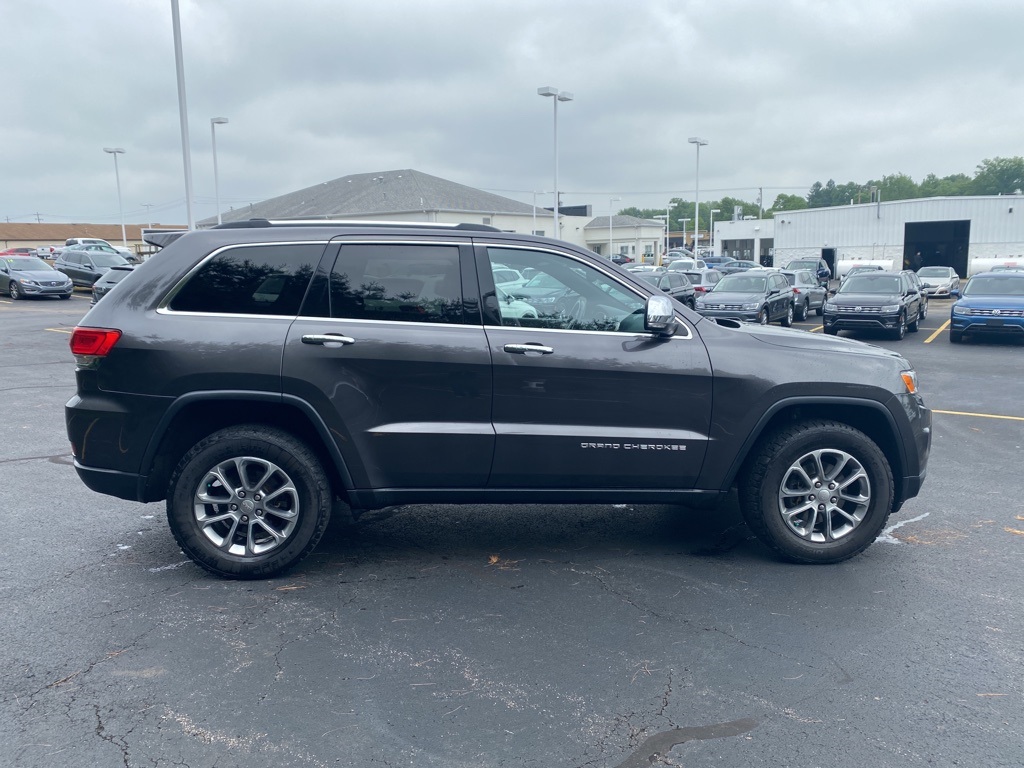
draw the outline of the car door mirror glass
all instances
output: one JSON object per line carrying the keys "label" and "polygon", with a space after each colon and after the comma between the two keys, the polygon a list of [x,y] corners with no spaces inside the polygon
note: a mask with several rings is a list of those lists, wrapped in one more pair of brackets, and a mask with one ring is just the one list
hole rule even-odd
{"label": "car door mirror glass", "polygon": [[669,336],[675,332],[677,326],[672,302],[669,297],[661,295],[654,295],[647,299],[645,307],[645,330],[654,334]]}

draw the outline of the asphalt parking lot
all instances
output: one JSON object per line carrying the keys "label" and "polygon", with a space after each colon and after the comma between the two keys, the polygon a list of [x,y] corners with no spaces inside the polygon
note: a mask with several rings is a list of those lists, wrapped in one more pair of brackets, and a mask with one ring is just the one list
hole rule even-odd
{"label": "asphalt parking lot", "polygon": [[[0,493],[5,531],[0,587],[0,764],[16,766],[562,766],[606,768],[652,766],[1019,766],[1024,764],[1024,582],[1019,575],[1024,549],[1024,406],[1020,386],[1024,344],[1009,340],[950,345],[944,328],[950,302],[936,299],[921,330],[898,342],[864,335],[858,338],[901,352],[915,364],[926,402],[936,413],[928,481],[866,553],[839,566],[794,566],[777,561],[745,529],[734,502],[713,513],[670,506],[419,507],[387,510],[353,522],[337,518],[316,552],[286,578],[250,583],[217,580],[187,562],[167,530],[162,504],[140,505],[92,493],[76,479],[64,431],[62,406],[75,389],[67,335],[89,307],[86,293],[67,301],[0,301],[0,389],[5,407],[0,433]],[[820,319],[813,315],[795,327],[820,333]]]}

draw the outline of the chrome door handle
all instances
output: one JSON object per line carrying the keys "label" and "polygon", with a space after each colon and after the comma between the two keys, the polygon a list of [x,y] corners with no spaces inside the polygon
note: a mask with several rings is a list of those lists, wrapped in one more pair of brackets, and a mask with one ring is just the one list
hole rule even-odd
{"label": "chrome door handle", "polygon": [[503,350],[510,353],[521,354],[526,354],[530,352],[537,352],[545,355],[554,353],[554,348],[534,343],[510,344],[504,344]]}
{"label": "chrome door handle", "polygon": [[310,334],[301,336],[302,343],[306,344],[330,346],[338,346],[354,344],[356,339],[338,334]]}

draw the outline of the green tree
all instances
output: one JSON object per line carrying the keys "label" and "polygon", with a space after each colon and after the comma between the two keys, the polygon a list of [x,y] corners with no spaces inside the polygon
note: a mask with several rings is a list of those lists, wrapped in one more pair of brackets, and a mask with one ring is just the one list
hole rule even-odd
{"label": "green tree", "polygon": [[921,197],[958,196],[970,194],[972,179],[965,174],[956,174],[944,177],[940,179],[934,174],[928,174],[922,181],[919,187]]}
{"label": "green tree", "polygon": [[773,215],[780,212],[805,209],[808,207],[807,200],[799,195],[785,194],[778,194],[770,208],[765,210],[765,218],[769,218]]}
{"label": "green tree", "polygon": [[869,185],[878,186],[881,196],[881,200],[886,201],[912,199],[922,197],[919,187],[910,176],[902,173],[884,176],[880,182],[869,182]]}
{"label": "green tree", "polygon": [[984,160],[979,164],[971,187],[973,195],[1006,195],[1013,194],[1018,190],[1024,190],[1024,157],[1017,156],[1012,158],[1002,158],[998,157]]}

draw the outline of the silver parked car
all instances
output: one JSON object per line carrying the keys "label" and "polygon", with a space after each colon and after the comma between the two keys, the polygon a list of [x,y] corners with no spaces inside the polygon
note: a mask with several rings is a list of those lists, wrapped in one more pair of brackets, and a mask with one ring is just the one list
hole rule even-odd
{"label": "silver parked car", "polygon": [[813,272],[805,269],[798,270],[784,270],[783,274],[793,288],[794,296],[794,311],[796,320],[805,320],[813,308],[818,316],[822,316],[824,304],[827,298],[828,290],[820,284]]}
{"label": "silver parked car", "polygon": [[925,292],[929,297],[950,297],[954,291],[959,289],[960,277],[952,267],[936,266],[925,266],[916,271]]}

